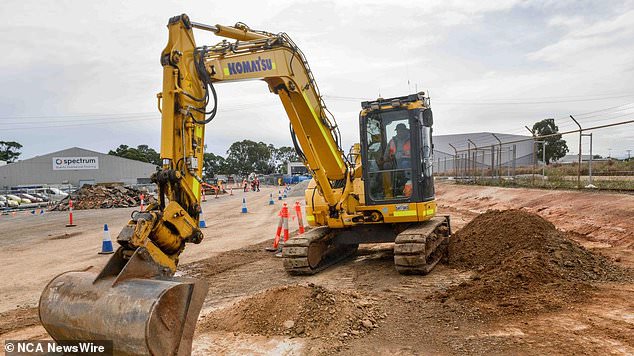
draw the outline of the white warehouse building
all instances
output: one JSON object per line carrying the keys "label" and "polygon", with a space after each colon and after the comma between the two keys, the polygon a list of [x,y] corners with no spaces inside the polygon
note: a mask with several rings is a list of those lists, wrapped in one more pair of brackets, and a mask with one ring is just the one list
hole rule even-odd
{"label": "white warehouse building", "polygon": [[84,184],[109,183],[138,184],[149,183],[149,178],[156,170],[156,165],[80,148],[75,147],[0,166],[0,189],[8,189],[16,186],[39,185],[56,185],[69,184],[75,186],[80,186]]}

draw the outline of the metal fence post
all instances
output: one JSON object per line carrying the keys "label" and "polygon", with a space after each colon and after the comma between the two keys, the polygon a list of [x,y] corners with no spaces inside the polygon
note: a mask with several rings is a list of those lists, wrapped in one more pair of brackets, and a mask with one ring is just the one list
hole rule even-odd
{"label": "metal fence post", "polygon": [[579,147],[578,162],[577,187],[581,189],[581,182],[580,178],[581,174],[581,170],[582,150],[582,132],[583,130],[581,126],[577,121],[572,115],[568,116],[576,123],[579,128]]}
{"label": "metal fence post", "polygon": [[490,134],[497,140],[499,144],[498,153],[498,176],[501,181],[502,169],[501,161],[502,159],[502,141],[493,133]]}
{"label": "metal fence post", "polygon": [[495,160],[495,149],[494,145],[491,145],[491,178],[494,178]]}
{"label": "metal fence post", "polygon": [[449,143],[448,145],[454,150],[455,156],[454,154],[453,164],[454,178],[457,178],[458,174],[457,165],[457,161],[458,155],[457,150],[453,145]]}
{"label": "metal fence post", "polygon": [[515,168],[517,168],[517,147],[514,143],[513,146],[513,179],[515,179]]}
{"label": "metal fence post", "polygon": [[477,171],[477,152],[478,148],[476,144],[472,141],[469,139],[467,139],[468,142],[474,146],[472,165],[472,173],[473,179],[476,179]]}

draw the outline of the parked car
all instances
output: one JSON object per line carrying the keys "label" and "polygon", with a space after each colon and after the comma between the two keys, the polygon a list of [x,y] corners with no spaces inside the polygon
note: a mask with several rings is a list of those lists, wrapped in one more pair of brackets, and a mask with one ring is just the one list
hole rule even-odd
{"label": "parked car", "polygon": [[64,192],[57,188],[53,187],[49,187],[44,190],[44,193],[48,195],[49,199],[53,201],[58,201],[63,199],[68,196],[68,193]]}
{"label": "parked car", "polygon": [[42,199],[42,201],[47,202],[50,200],[49,197],[45,194],[37,192],[33,192],[35,193],[28,193],[38,198]]}
{"label": "parked car", "polygon": [[25,198],[22,198],[16,195],[11,194],[7,194],[6,197],[11,200],[15,201],[19,204],[30,204],[31,202],[31,201]]}
{"label": "parked car", "polygon": [[34,196],[30,194],[24,193],[17,193],[16,196],[17,194],[20,198],[29,200],[32,203],[36,203],[43,202],[43,200]]}
{"label": "parked car", "polygon": [[20,204],[18,202],[7,198],[7,197],[0,195],[0,203],[1,201],[4,205],[4,207],[5,207],[13,208],[11,207],[16,207]]}

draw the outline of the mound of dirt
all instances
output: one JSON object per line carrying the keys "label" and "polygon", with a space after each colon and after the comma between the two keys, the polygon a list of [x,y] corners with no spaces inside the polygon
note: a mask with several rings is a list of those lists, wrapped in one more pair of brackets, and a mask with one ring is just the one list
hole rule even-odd
{"label": "mound of dirt", "polygon": [[480,215],[451,237],[449,247],[449,263],[454,266],[476,270],[471,280],[450,289],[441,295],[441,299],[453,298],[457,301],[473,301],[492,311],[499,312],[522,312],[557,309],[569,302],[581,301],[591,295],[592,288],[591,282],[601,282],[629,280],[632,276],[631,272],[614,265],[605,257],[594,254],[575,242],[570,240],[552,224],[538,215],[520,210],[499,211],[495,210]]}
{"label": "mound of dirt", "polygon": [[305,337],[319,337],[343,339],[358,336],[368,332],[377,327],[380,320],[385,317],[378,308],[375,301],[362,297],[355,293],[347,293],[329,290],[313,284],[286,286],[271,289],[238,302],[232,306],[215,312],[205,317],[201,324],[202,330],[220,330],[268,336],[275,335],[281,335]]}
{"label": "mound of dirt", "polygon": [[303,197],[310,181],[311,180],[306,180],[291,186],[291,188],[287,196],[292,197]]}

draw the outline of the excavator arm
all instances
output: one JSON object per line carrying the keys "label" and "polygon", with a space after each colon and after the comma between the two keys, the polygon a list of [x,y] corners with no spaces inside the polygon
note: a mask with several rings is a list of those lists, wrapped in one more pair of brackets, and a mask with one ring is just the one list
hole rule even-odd
{"label": "excavator arm", "polygon": [[[212,26],[190,22],[186,15],[181,15],[170,20],[170,37],[169,44],[173,43],[171,53],[177,53],[182,50],[176,46],[183,43],[178,38],[191,38],[193,43],[192,29],[196,28],[212,32],[219,36],[237,40],[234,42],[224,41],[212,46],[195,47],[193,51],[195,66],[182,66],[180,71],[190,71],[183,76],[191,75],[192,68],[196,68],[199,77],[211,92],[215,83],[251,80],[263,80],[268,84],[269,90],[279,96],[291,124],[293,139],[300,156],[315,178],[320,194],[323,195],[330,209],[330,215],[337,217],[339,211],[347,208],[352,179],[351,166],[340,146],[340,138],[334,118],[329,117],[327,109],[320,95],[319,90],[303,53],[285,33],[277,34],[252,30],[240,23],[231,27],[219,25]],[[175,56],[164,52],[165,59]]]}

